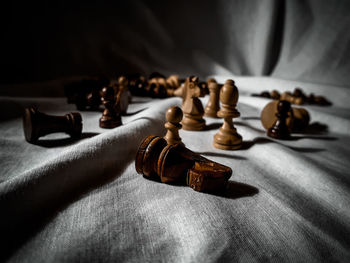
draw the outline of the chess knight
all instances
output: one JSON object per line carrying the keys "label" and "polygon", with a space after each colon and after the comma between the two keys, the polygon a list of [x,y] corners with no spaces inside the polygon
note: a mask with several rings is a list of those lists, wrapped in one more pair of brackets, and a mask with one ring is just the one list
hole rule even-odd
{"label": "chess knight", "polygon": [[199,98],[204,96],[203,91],[198,84],[198,77],[192,76],[187,78],[185,82],[183,92],[183,101],[182,108],[184,115],[182,122],[183,128],[185,130],[192,130],[197,131],[205,129],[205,120],[203,119],[204,111],[203,106]]}

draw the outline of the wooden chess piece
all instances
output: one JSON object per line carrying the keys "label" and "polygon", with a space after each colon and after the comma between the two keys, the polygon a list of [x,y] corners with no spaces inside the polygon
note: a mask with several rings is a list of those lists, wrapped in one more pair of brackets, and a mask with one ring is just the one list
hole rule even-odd
{"label": "wooden chess piece", "polygon": [[270,93],[270,98],[272,98],[274,100],[279,100],[281,95],[280,94],[277,90],[272,90]]}
{"label": "wooden chess piece", "polygon": [[[303,108],[293,107],[291,107],[291,108],[286,119],[286,123],[291,133],[292,132],[300,132],[304,130],[309,124],[310,120],[310,116],[307,110]],[[275,100],[267,104],[263,109],[261,113],[261,122],[264,128],[267,130],[272,127],[272,125],[276,122],[277,118],[276,116],[277,110],[277,106],[279,102],[279,101]]]}
{"label": "wooden chess piece", "polygon": [[289,102],[292,103],[294,102],[294,98],[291,92],[287,91],[285,92],[283,92],[280,97],[280,100],[284,100]]}
{"label": "wooden chess piece", "polygon": [[120,112],[120,104],[115,102],[115,95],[114,88],[111,86],[107,87],[102,88],[102,99],[101,97],[102,102],[105,107],[105,109],[100,119],[99,124],[101,128],[114,128],[119,126],[123,124],[122,123]]}
{"label": "wooden chess piece", "polygon": [[214,137],[214,147],[225,150],[233,150],[241,148],[242,144],[242,135],[238,134],[236,129],[233,123],[233,118],[237,118],[241,115],[236,108],[239,96],[238,90],[233,80],[229,79],[225,83],[220,92],[220,100],[222,104],[222,108],[219,110],[218,115],[220,118],[224,118],[224,122],[218,133]]}
{"label": "wooden chess piece", "polygon": [[148,84],[146,77],[143,76],[139,74],[131,74],[127,75],[128,84],[128,88],[131,94],[137,96],[147,96],[145,88]]}
{"label": "wooden chess piece", "polygon": [[232,174],[231,168],[207,159],[200,155],[191,151],[182,144],[167,144],[166,140],[158,136],[147,136],[142,142],[137,152],[135,160],[135,167],[137,172],[147,178],[160,179],[161,182],[166,183],[184,183],[196,191],[207,192],[215,192],[224,190],[228,181]]}
{"label": "wooden chess piece", "polygon": [[302,90],[299,88],[295,88],[294,92],[293,93],[293,98],[294,98],[292,103],[294,104],[301,105],[305,103],[306,97]]}
{"label": "wooden chess piece", "polygon": [[23,126],[25,138],[29,143],[34,143],[41,137],[52,133],[63,132],[68,134],[74,138],[80,137],[82,130],[82,118],[80,113],[74,112],[67,114],[63,116],[54,116],[48,115],[38,111],[34,108],[26,108],[23,118]]}
{"label": "wooden chess piece", "polygon": [[288,112],[289,112],[291,107],[290,102],[282,100],[278,102],[276,115],[277,119],[273,125],[272,126],[272,127],[267,130],[267,135],[270,137],[277,139],[289,139],[290,137],[290,132],[288,127],[286,123],[286,120],[288,116]]}
{"label": "wooden chess piece", "polygon": [[215,79],[212,78],[208,80],[208,84],[209,94],[210,95],[208,103],[205,108],[205,112],[204,116],[215,118],[218,118],[217,113],[218,112],[220,108],[219,101],[220,90],[218,85]]}
{"label": "wooden chess piece", "polygon": [[128,112],[127,111],[129,103],[130,98],[129,97],[128,85],[128,81],[125,76],[121,76],[118,78],[118,82],[116,96],[116,101],[117,105],[119,102],[120,106],[121,114],[124,115]]}
{"label": "wooden chess piece", "polygon": [[64,86],[64,93],[67,98],[67,102],[71,104],[75,104],[78,110],[97,110],[101,104],[100,92],[104,85],[108,85],[109,80],[102,76],[99,77],[86,79],[76,82],[69,83]]}
{"label": "wooden chess piece", "polygon": [[167,132],[164,138],[167,142],[168,145],[182,143],[180,138],[179,135],[179,128],[180,130],[182,126],[180,123],[183,117],[183,114],[182,109],[176,106],[173,106],[168,109],[166,113],[166,118],[167,122],[165,123],[165,127],[167,130]]}
{"label": "wooden chess piece", "polygon": [[184,117],[182,121],[183,129],[186,130],[190,130],[197,131],[205,129],[205,120],[203,119],[204,111],[201,101],[198,97],[204,96],[201,89],[198,85],[198,77],[192,76],[187,78],[184,85],[183,98],[182,110],[184,114]]}

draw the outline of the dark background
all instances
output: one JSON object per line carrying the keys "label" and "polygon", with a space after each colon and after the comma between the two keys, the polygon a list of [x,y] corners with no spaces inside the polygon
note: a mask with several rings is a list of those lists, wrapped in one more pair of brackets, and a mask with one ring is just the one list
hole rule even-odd
{"label": "dark background", "polygon": [[88,1],[81,3],[66,1],[39,3],[28,1],[14,1],[1,5],[1,65],[0,84],[35,82],[40,82],[54,79],[95,74],[105,74],[109,76],[133,72],[149,73],[159,71],[165,74],[176,73],[183,75],[194,74],[204,77],[213,74],[258,75],[269,75],[280,78],[327,84],[349,86],[350,52],[350,38],[349,1],[279,1],[275,0],[257,1],[112,1],[108,2]]}

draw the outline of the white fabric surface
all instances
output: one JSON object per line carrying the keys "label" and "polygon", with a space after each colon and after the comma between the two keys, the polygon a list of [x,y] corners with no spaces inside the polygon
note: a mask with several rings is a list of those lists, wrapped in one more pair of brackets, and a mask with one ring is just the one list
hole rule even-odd
{"label": "white fabric surface", "polygon": [[[1,97],[0,154],[1,169],[0,197],[1,255],[10,262],[202,262],[224,261],[239,262],[321,262],[348,262],[350,258],[350,168],[349,155],[350,132],[349,89],[336,86],[319,85],[268,78],[246,77],[234,77],[240,92],[238,108],[242,116],[234,121],[238,131],[244,138],[244,148],[237,151],[224,151],[212,147],[213,137],[223,120],[206,118],[210,130],[198,132],[180,130],[180,134],[186,146],[210,159],[231,167],[233,171],[227,195],[220,196],[196,192],[188,187],[167,185],[148,180],[137,174],[134,165],[135,154],[141,140],[150,134],[165,135],[164,122],[166,109],[173,105],[182,105],[179,97],[161,100],[135,97],[128,110],[129,115],[123,117],[123,126],[110,130],[98,128],[99,112],[81,112],[83,119],[83,139],[74,142],[61,133],[42,138],[41,145],[28,144],[24,139],[20,115],[23,107],[36,104],[39,109],[50,114],[63,114],[75,110],[74,105],[68,105],[64,98],[41,98]],[[304,134],[294,134],[295,139],[290,141],[274,140],[266,136],[259,119],[261,109],[270,101],[263,98],[250,97],[250,93],[266,89],[293,90],[297,85],[307,93],[313,92],[327,97],[334,104],[330,107],[306,106],[311,116],[311,126]],[[219,82],[233,76],[216,76]],[[209,97],[202,98],[203,106]]]}

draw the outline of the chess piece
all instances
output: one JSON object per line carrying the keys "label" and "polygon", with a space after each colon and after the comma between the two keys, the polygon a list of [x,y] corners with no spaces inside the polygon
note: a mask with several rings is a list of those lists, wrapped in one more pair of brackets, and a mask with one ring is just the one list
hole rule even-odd
{"label": "chess piece", "polygon": [[271,98],[271,96],[269,92],[267,91],[262,91],[261,93],[257,94],[256,93],[252,94],[252,96],[257,97]]}
{"label": "chess piece", "polygon": [[101,97],[102,102],[105,107],[105,109],[99,122],[101,128],[114,128],[119,126],[122,125],[122,122],[120,114],[120,103],[116,103],[115,96],[115,94],[113,86],[103,87],[101,94],[102,92],[102,99]]}
{"label": "chess piece", "polygon": [[272,126],[272,127],[267,130],[267,135],[270,137],[277,139],[289,139],[290,137],[290,132],[288,127],[286,123],[286,120],[288,116],[288,112],[289,112],[291,107],[290,102],[282,100],[278,102],[277,107],[277,111],[276,115],[277,119]]}
{"label": "chess piece", "polygon": [[63,116],[54,116],[48,115],[38,111],[34,108],[26,108],[23,118],[23,126],[25,138],[29,143],[34,143],[41,137],[52,133],[63,132],[68,134],[74,138],[80,137],[82,130],[82,118],[80,113],[75,112],[67,114]]}
{"label": "chess piece", "polygon": [[224,122],[218,133],[214,137],[214,147],[225,150],[233,150],[241,148],[242,144],[242,135],[238,134],[236,129],[233,123],[233,118],[237,118],[241,115],[236,108],[239,96],[238,90],[233,80],[229,79],[225,83],[220,92],[220,100],[222,104],[222,108],[218,111],[218,117],[224,118]]}
{"label": "chess piece", "polygon": [[184,114],[184,117],[182,121],[183,129],[186,130],[190,130],[197,131],[205,129],[205,120],[203,119],[204,111],[201,101],[198,97],[202,97],[203,95],[201,88],[198,85],[198,77],[190,76],[192,77],[187,78],[184,85],[182,110]]}
{"label": "chess piece", "polygon": [[147,94],[145,88],[148,84],[146,78],[143,76],[139,74],[131,74],[127,76],[128,84],[128,88],[131,94],[135,96],[147,96]]}
{"label": "chess piece", "polygon": [[175,90],[176,90],[181,86],[181,82],[179,76],[177,75],[170,75],[166,80],[167,87],[166,85],[167,95],[168,97],[175,96],[174,94]]}
{"label": "chess piece", "polygon": [[194,190],[204,192],[215,192],[224,190],[228,180],[232,174],[231,168],[207,159],[200,155],[191,151],[182,144],[167,144],[166,140],[158,136],[147,136],[142,142],[137,152],[135,160],[135,165],[137,173],[142,175],[147,178],[157,179],[164,183],[178,183],[186,184]]}
{"label": "chess piece", "polygon": [[292,103],[294,102],[294,98],[291,92],[287,91],[285,92],[283,92],[280,97],[280,100],[284,100],[289,102]]}
{"label": "chess piece", "polygon": [[167,88],[166,90],[167,85],[166,81],[165,76],[157,72],[153,72],[149,77],[148,84],[145,88],[145,89],[149,96],[159,98],[163,98],[167,97]]}
{"label": "chess piece", "polygon": [[128,82],[126,78],[127,77],[121,76],[118,79],[118,83],[116,91],[116,101],[117,105],[119,102],[120,106],[121,114],[124,115],[128,112],[127,111],[129,103],[129,99]]}
{"label": "chess piece", "polygon": [[279,100],[280,98],[280,93],[276,90],[272,90],[270,93],[270,98],[272,98],[274,100]]}
{"label": "chess piece", "polygon": [[[300,132],[304,130],[309,124],[310,120],[310,116],[307,110],[303,108],[293,107],[291,107],[291,108],[286,119],[286,123],[291,133],[292,132]],[[261,120],[263,127],[267,130],[272,127],[272,126],[275,122],[277,119],[276,115],[277,111],[277,106],[279,102],[279,101],[275,100],[267,104],[263,109],[261,113]]]}
{"label": "chess piece", "polygon": [[166,113],[166,118],[167,122],[165,123],[165,127],[167,130],[167,132],[164,138],[167,142],[168,145],[176,144],[178,143],[182,143],[179,134],[178,130],[181,129],[182,125],[180,123],[183,117],[183,113],[181,109],[181,108],[174,106],[168,109]]}
{"label": "chess piece", "polygon": [[306,97],[302,90],[299,88],[295,88],[294,92],[293,93],[293,98],[294,98],[292,102],[291,103],[299,105],[301,105],[305,103]]}
{"label": "chess piece", "polygon": [[78,110],[97,110],[101,104],[100,92],[104,85],[108,85],[109,80],[104,77],[98,77],[94,78],[84,79],[83,80],[76,82],[69,83],[64,86],[64,92],[66,97],[69,104],[75,104]]}
{"label": "chess piece", "polygon": [[217,113],[220,108],[219,102],[219,98],[220,90],[218,85],[215,79],[212,78],[208,80],[208,84],[209,94],[210,95],[208,103],[205,108],[205,116],[214,118],[218,118],[217,115]]}

